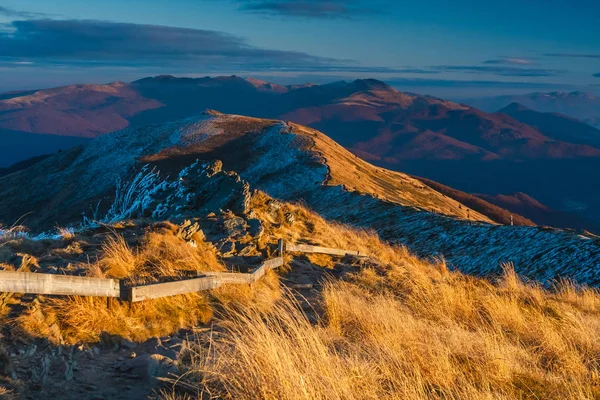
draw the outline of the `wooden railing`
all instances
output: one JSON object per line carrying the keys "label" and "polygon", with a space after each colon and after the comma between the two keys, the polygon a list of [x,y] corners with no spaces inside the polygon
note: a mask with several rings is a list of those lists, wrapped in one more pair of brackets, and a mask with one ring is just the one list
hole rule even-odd
{"label": "wooden railing", "polygon": [[219,287],[223,284],[252,284],[259,280],[268,270],[282,266],[284,262],[283,257],[278,257],[264,262],[261,266],[251,273],[229,273],[225,272],[211,273],[205,273],[206,276],[193,279],[131,287],[130,302],[137,302],[145,300],[213,289]]}
{"label": "wooden railing", "polygon": [[359,251],[337,249],[301,244],[291,244],[279,239],[278,250],[279,256],[264,262],[251,273],[215,272],[207,272],[197,278],[168,282],[129,287],[120,280],[62,275],[24,272],[0,271],[0,292],[59,295],[94,296],[112,298],[119,298],[126,301],[135,302],[213,289],[225,284],[254,284],[270,270],[280,267],[284,264],[284,252],[320,253],[338,256],[360,256]]}

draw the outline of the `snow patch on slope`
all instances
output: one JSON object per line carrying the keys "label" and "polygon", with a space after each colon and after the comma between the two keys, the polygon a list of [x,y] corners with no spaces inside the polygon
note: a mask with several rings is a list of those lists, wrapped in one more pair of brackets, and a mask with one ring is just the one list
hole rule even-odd
{"label": "snow patch on slope", "polygon": [[266,132],[262,133],[253,150],[258,154],[255,161],[240,175],[246,180],[275,197],[287,199],[298,193],[306,191],[320,185],[326,180],[327,168],[324,164],[317,162],[313,154],[300,150],[298,141],[299,137],[291,132],[290,127],[284,123],[280,123],[270,129]]}

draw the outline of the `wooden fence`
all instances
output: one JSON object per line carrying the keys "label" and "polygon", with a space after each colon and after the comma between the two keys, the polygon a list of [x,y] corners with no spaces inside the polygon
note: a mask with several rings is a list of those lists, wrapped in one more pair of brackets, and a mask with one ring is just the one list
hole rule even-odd
{"label": "wooden fence", "polygon": [[349,255],[356,256],[362,255],[357,251],[328,248],[310,245],[286,243],[281,239],[278,246],[279,257],[265,261],[251,273],[213,272],[207,272],[197,278],[131,287],[127,287],[120,280],[61,275],[6,271],[0,271],[0,292],[60,295],[95,296],[111,298],[117,298],[133,302],[207,290],[217,288],[224,284],[252,284],[256,282],[270,270],[280,267],[284,264],[283,252],[320,253],[341,256]]}
{"label": "wooden fence", "polygon": [[133,287],[131,289],[130,301],[135,302],[187,293],[195,292],[217,288],[224,284],[252,284],[259,280],[268,270],[282,266],[284,262],[282,257],[278,257],[264,262],[261,266],[251,273],[205,273],[206,276],[193,279],[184,280]]}

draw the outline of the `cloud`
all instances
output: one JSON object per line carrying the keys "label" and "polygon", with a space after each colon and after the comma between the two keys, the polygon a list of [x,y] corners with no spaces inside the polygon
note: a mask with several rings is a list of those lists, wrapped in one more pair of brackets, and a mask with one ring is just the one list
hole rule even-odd
{"label": "cloud", "polygon": [[359,0],[273,0],[269,1],[261,0],[237,0],[241,4],[240,9],[244,11],[273,16],[299,17],[304,18],[346,18],[359,15],[378,12],[379,8],[374,6],[372,2]]}
{"label": "cloud", "polygon": [[0,5],[0,15],[12,18],[17,18],[30,19],[47,17],[49,14],[37,13],[31,12],[19,11],[5,7]]}
{"label": "cloud", "polygon": [[85,67],[168,68],[169,72],[201,72],[206,73],[270,71],[277,72],[329,72],[371,74],[437,74],[441,71],[411,67],[395,67],[362,66],[353,61],[314,56],[303,52],[272,50],[252,46],[240,37],[217,31],[89,20],[60,20],[43,19],[39,20],[22,20],[0,25],[0,61],[0,65],[10,65],[14,67],[48,66],[59,67]]}
{"label": "cloud", "polygon": [[598,73],[596,73],[592,75],[593,77],[600,78],[600,72]]}
{"label": "cloud", "polygon": [[536,63],[532,60],[524,58],[510,57],[500,57],[495,59],[483,61],[482,64],[503,65],[533,65]]}
{"label": "cloud", "polygon": [[553,57],[572,58],[584,58],[599,59],[600,57],[600,53],[596,54],[590,53],[546,53],[548,54],[543,54],[544,56],[549,57]]}
{"label": "cloud", "polygon": [[199,67],[212,65],[261,68],[278,67],[329,66],[335,63],[345,67],[352,63],[347,60],[338,60],[313,56],[302,52],[271,50],[251,46],[243,38],[216,31],[88,20],[58,20],[43,19],[15,21],[4,25],[0,32],[0,60],[9,61],[40,61],[50,64],[61,64],[87,66],[172,66]]}
{"label": "cloud", "polygon": [[385,79],[386,83],[394,86],[401,85],[405,86],[424,87],[462,88],[493,88],[516,89],[560,88],[568,88],[574,86],[569,84],[562,84],[542,82],[521,82],[507,81],[485,80],[462,80],[440,79],[413,79],[394,77]]}
{"label": "cloud", "polygon": [[543,77],[558,76],[563,74],[567,71],[551,69],[531,68],[502,67],[498,66],[456,66],[443,65],[431,67],[435,70],[449,72],[460,72],[482,74],[486,73],[501,76],[524,77]]}

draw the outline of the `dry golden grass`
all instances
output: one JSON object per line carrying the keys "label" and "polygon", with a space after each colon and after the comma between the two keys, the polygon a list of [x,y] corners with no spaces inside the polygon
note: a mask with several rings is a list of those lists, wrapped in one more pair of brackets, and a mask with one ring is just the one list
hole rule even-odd
{"label": "dry golden grass", "polygon": [[347,189],[369,194],[385,200],[407,206],[413,206],[434,212],[466,219],[492,222],[488,217],[472,209],[467,213],[467,207],[463,206],[457,201],[433,189],[422,182],[406,174],[377,167],[356,156],[324,134],[316,130],[296,124],[291,124],[294,132],[307,138],[315,144],[312,148],[306,150],[318,152],[326,161],[329,171],[329,178],[328,185],[344,185]]}
{"label": "dry golden grass", "polygon": [[[328,282],[323,286],[320,302],[321,318],[319,324],[312,324],[290,295],[268,311],[248,307],[226,313],[221,323],[226,332],[194,348],[189,355],[185,380],[215,398],[250,399],[600,399],[600,294],[591,289],[580,289],[564,281],[550,292],[536,285],[523,283],[508,265],[502,277],[492,282],[449,271],[444,262],[430,263],[413,257],[403,249],[386,246],[369,232],[357,232],[343,226],[329,225],[312,216],[304,222],[301,207],[291,206],[296,213],[295,229],[312,231],[321,244],[359,249],[380,257],[381,263],[349,275],[346,280]],[[287,235],[293,235],[289,227],[275,224],[268,229]],[[316,224],[312,228],[304,225],[309,222]],[[292,211],[283,207],[281,213]]]}
{"label": "dry golden grass", "polygon": [[[75,343],[80,341],[97,342],[102,331],[137,341],[143,341],[152,336],[172,334],[181,328],[197,326],[212,319],[215,302],[230,306],[255,304],[262,309],[269,306],[279,295],[278,282],[275,274],[270,274],[254,287],[222,287],[212,293],[201,292],[156,299],[133,304],[112,300],[108,304],[105,298],[84,297],[54,298],[42,298],[39,304],[17,318],[16,324],[27,334],[49,338],[55,342]],[[110,236],[103,246],[103,256],[97,263],[86,265],[89,276],[115,278],[122,279],[132,284],[142,284],[193,277],[202,272],[225,270],[224,266],[218,262],[214,248],[199,237],[195,238],[196,247],[192,246],[175,235],[176,229],[174,225],[166,223],[147,233],[139,247],[131,248],[121,235]],[[56,334],[56,326],[61,335]]]}
{"label": "dry golden grass", "polygon": [[[260,192],[256,192],[252,198],[251,206],[262,222],[266,233],[265,237],[275,241],[280,238],[290,242],[307,243],[340,249],[357,250],[362,254],[366,254],[384,264],[392,264],[397,263],[410,256],[404,248],[394,248],[382,243],[376,232],[372,230],[358,229],[334,222],[327,221],[314,212],[309,210],[301,204],[281,203],[279,208],[274,212],[268,205],[271,198]],[[308,256],[319,265],[325,265],[323,257],[319,255]],[[286,215],[293,215],[293,222],[290,223]]]}

